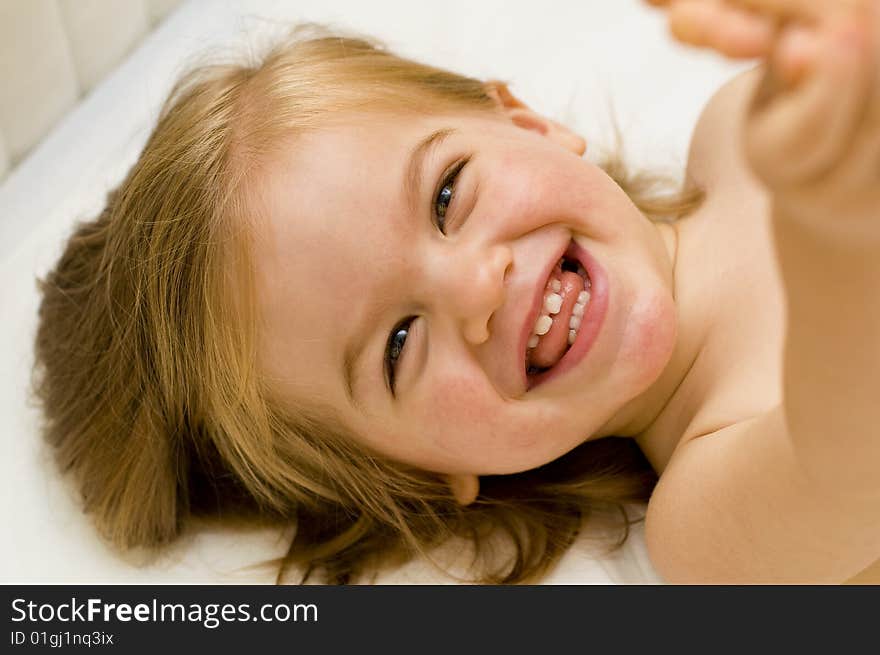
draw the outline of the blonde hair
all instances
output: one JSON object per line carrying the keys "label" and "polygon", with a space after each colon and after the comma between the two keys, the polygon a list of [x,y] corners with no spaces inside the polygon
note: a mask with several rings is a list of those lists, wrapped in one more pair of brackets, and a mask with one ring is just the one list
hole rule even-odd
{"label": "blonde hair", "polygon": [[[139,159],[94,221],[78,223],[55,267],[38,283],[42,294],[35,348],[34,392],[44,407],[44,433],[62,469],[71,472],[100,531],[119,548],[157,547],[174,539],[195,517],[250,517],[298,527],[287,556],[279,563],[279,581],[289,565],[297,565],[329,582],[345,583],[392,560],[404,561],[458,535],[476,544],[474,579],[487,582],[518,582],[537,579],[567,549],[587,518],[619,531],[610,548],[623,544],[631,522],[624,504],[647,500],[657,478],[632,440],[611,438],[585,443],[561,459],[530,472],[482,479],[480,496],[471,506],[459,507],[440,477],[390,461],[366,450],[336,419],[333,409],[312,398],[294,411],[278,404],[256,366],[257,324],[250,259],[251,236],[248,191],[261,163],[280,136],[315,128],[351,109],[494,111],[487,83],[400,58],[365,38],[336,36],[307,25],[254,63],[202,66],[183,78],[174,88]],[[618,181],[650,216],[672,218],[693,208],[700,199],[696,190],[658,196],[653,179],[630,178],[612,167]],[[499,534],[512,543],[511,557],[496,557],[487,545]]]}

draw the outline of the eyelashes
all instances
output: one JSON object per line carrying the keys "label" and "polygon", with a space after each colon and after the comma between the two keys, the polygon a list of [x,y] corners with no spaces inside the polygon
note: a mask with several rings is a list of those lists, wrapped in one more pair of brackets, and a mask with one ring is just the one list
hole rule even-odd
{"label": "eyelashes", "polygon": [[395,393],[395,380],[399,359],[403,353],[411,324],[415,320],[416,316],[410,316],[405,319],[394,327],[391,332],[388,340],[386,344],[384,362],[385,375],[387,384],[393,396]]}
{"label": "eyelashes", "polygon": [[[431,202],[431,211],[432,219],[437,229],[445,236],[447,232],[447,218],[450,208],[456,197],[456,187],[459,176],[470,160],[469,156],[459,160],[441,176],[440,181],[434,191]],[[384,355],[384,370],[386,382],[391,394],[395,397],[395,381],[400,360],[404,353],[411,326],[418,316],[409,316],[395,326],[391,331],[387,340]]]}
{"label": "eyelashes", "polygon": [[432,203],[432,213],[435,224],[439,230],[443,235],[447,235],[447,228],[446,221],[449,208],[453,201],[456,195],[456,184],[460,174],[469,161],[469,157],[457,161],[442,177],[441,181],[433,196]]}

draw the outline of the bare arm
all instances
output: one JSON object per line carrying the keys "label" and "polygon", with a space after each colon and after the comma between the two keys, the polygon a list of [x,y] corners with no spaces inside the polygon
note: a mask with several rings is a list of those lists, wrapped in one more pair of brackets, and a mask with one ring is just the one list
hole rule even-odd
{"label": "bare arm", "polygon": [[880,325],[880,3],[874,2],[874,9],[855,11],[847,18],[833,17],[813,29],[810,63],[793,80],[768,79],[759,90],[746,129],[746,149],[753,167],[773,194],[775,247],[786,291],[788,317],[784,364],[784,401],[788,426],[798,458],[810,478],[827,490],[848,499],[880,501]]}
{"label": "bare arm", "polygon": [[651,0],[652,4],[666,6],[672,31],[683,41],[739,57],[762,56],[767,62],[746,116],[743,133],[748,163],[773,196],[775,245],[787,296],[788,322],[784,374],[784,411],[798,458],[812,479],[845,496],[880,498],[880,476],[874,472],[880,461],[880,166],[880,0]]}
{"label": "bare arm", "polygon": [[851,578],[880,557],[880,524],[876,503],[850,501],[830,493],[806,477],[795,454],[781,406],[768,413],[690,441],[678,449],[663,474],[651,498],[646,518],[646,541],[650,557],[658,573],[671,584],[837,584]]}
{"label": "bare arm", "polygon": [[774,229],[779,262],[787,291],[788,323],[784,362],[784,392],[787,421],[800,462],[811,479],[823,487],[849,499],[875,499],[877,510],[875,521],[880,525],[880,202],[874,216],[866,216],[863,225],[836,225],[834,220],[808,221],[787,216],[784,210],[777,210]]}
{"label": "bare arm", "polygon": [[[836,14],[812,34],[803,30],[776,34],[764,53],[770,64],[749,111],[744,132],[748,162],[773,196],[775,245],[786,290],[788,314],[783,405],[766,414],[688,442],[676,451],[650,502],[647,520],[648,547],[658,572],[672,582],[843,582],[880,558],[880,313],[880,2],[875,4],[849,25]],[[735,56],[737,49],[758,48],[767,31],[750,40],[726,33],[716,8],[729,12],[738,2],[711,2],[689,15],[700,0],[688,0],[679,30],[694,42]],[[797,0],[767,0],[767,4],[797,10]],[[760,7],[766,0],[750,0],[749,5]]]}
{"label": "bare arm", "polygon": [[[784,374],[785,412],[800,458],[815,479],[838,491],[869,492],[880,484],[880,280],[880,197],[876,199],[875,217],[840,203],[829,217],[819,212],[826,212],[820,199],[810,199],[808,208],[791,216],[778,206],[773,220],[778,261],[787,291],[788,326]],[[689,172],[703,188],[718,186],[720,175],[738,175],[739,168],[717,165],[740,157],[742,130],[729,127],[742,121],[765,70],[758,67],[731,80],[711,99],[695,131],[702,133],[691,148]],[[727,186],[738,184],[738,180],[727,180]],[[876,170],[880,178],[880,156]]]}

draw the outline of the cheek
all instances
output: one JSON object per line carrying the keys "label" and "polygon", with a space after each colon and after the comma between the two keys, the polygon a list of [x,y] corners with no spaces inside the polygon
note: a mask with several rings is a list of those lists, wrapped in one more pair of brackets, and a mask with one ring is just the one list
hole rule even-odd
{"label": "cheek", "polygon": [[[490,205],[497,210],[501,208],[508,208],[512,217],[537,217],[548,212],[558,219],[561,209],[559,202],[563,200],[574,207],[582,205],[584,198],[573,199],[572,189],[583,188],[585,180],[578,161],[540,159],[529,151],[509,150],[487,165],[484,170],[486,178],[485,191],[491,194]],[[568,210],[561,213],[568,214]]]}
{"label": "cheek", "polygon": [[677,336],[677,316],[674,302],[669,292],[659,292],[653,295],[641,297],[633,306],[628,324],[629,328],[621,349],[620,359],[631,364],[624,369],[632,372],[632,382],[643,390],[656,380],[668,362],[673,352]]}
{"label": "cheek", "polygon": [[431,426],[422,434],[436,447],[445,453],[448,461],[479,470],[484,473],[510,473],[532,468],[553,459],[575,444],[559,448],[556,430],[565,423],[564,417],[518,403],[501,399],[495,390],[480,380],[454,377],[445,380],[432,382],[432,396],[420,421],[422,425]]}
{"label": "cheek", "polygon": [[444,431],[457,430],[469,431],[493,412],[486,388],[475,380],[459,377],[434,380],[430,386],[430,397],[425,400],[425,425],[444,426]]}

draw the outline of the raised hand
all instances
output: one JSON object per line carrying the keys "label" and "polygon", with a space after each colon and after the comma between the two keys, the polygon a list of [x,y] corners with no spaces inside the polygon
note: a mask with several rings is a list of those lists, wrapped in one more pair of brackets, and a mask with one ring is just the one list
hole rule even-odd
{"label": "raised hand", "polygon": [[765,76],[754,100],[745,127],[745,147],[751,167],[773,193],[776,204],[791,214],[822,216],[876,217],[873,222],[880,223],[880,0],[649,0],[652,4],[665,7],[673,35],[685,43],[708,48],[734,58],[762,57],[766,62]]}

